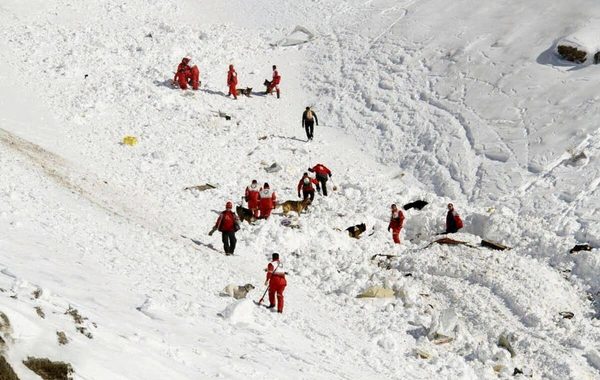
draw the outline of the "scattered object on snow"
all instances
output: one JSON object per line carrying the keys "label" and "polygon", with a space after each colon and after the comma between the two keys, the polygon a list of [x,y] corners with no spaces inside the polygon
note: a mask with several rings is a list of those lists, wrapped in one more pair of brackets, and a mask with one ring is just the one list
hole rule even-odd
{"label": "scattered object on snow", "polygon": [[128,145],[132,146],[136,145],[137,141],[138,140],[134,137],[130,136],[125,136],[123,140],[123,145]]}
{"label": "scattered object on snow", "polygon": [[592,247],[586,244],[582,245],[576,245],[568,252],[573,253],[575,253],[581,251],[591,251],[592,249]]}
{"label": "scattered object on snow", "polygon": [[396,257],[398,257],[397,255],[385,254],[376,254],[371,257],[371,260],[375,259],[375,258],[380,256],[384,257],[388,259]]}
{"label": "scattered object on snow", "polygon": [[282,170],[282,168],[279,164],[275,163],[273,163],[273,164],[265,168],[265,170],[269,173],[273,173]]}
{"label": "scattered object on snow", "polygon": [[562,59],[579,64],[587,63],[591,63],[598,64],[600,56],[596,48],[600,44],[600,39],[597,33],[594,32],[596,26],[584,26],[579,30],[569,35],[558,40],[555,50],[555,53]]}
{"label": "scattered object on snow", "polygon": [[282,226],[291,228],[295,229],[299,229],[300,227],[300,226],[297,221],[286,218],[284,219],[282,219],[281,224]]}
{"label": "scattered object on snow", "polygon": [[512,346],[506,333],[502,333],[499,338],[498,342],[498,346],[505,349],[510,353],[512,358],[513,358],[517,355]]}
{"label": "scattered object on snow", "polygon": [[416,355],[420,358],[425,359],[432,359],[433,357],[433,355],[428,352],[418,348],[415,351]]}
{"label": "scattered object on snow", "polygon": [[428,334],[429,339],[436,341],[440,341],[442,345],[442,343],[447,343],[443,340],[450,338],[450,341],[454,339],[455,335],[454,331],[456,327],[458,320],[458,315],[454,309],[445,309],[436,317],[432,318],[431,325],[429,329]]}
{"label": "scattered object on snow", "polygon": [[279,41],[272,45],[277,46],[283,46],[281,47],[300,45],[311,41],[315,39],[315,35],[306,28],[302,26],[298,25],[288,36]]}
{"label": "scattered object on snow", "polygon": [[452,342],[455,339],[451,337],[444,337],[446,338],[441,338],[434,341],[433,343],[436,345],[441,345],[443,344]]}
{"label": "scattered object on snow", "polygon": [[533,371],[529,368],[524,367],[522,370],[518,368],[515,367],[512,375],[515,376],[519,374],[521,374],[526,377],[533,377]]}
{"label": "scattered object on snow", "polygon": [[213,189],[217,187],[217,186],[207,183],[205,185],[201,185],[188,187],[184,188],[184,190],[193,190],[204,191],[209,189]]}
{"label": "scattered object on snow", "polygon": [[422,210],[428,203],[428,202],[421,200],[416,200],[418,201],[411,202],[404,205],[403,208],[404,210],[408,210],[412,208],[417,208],[415,209]]}
{"label": "scattered object on snow", "polygon": [[220,110],[217,111],[212,111],[212,112],[217,114],[219,117],[224,118],[227,120],[231,120],[232,116]]}
{"label": "scattered object on snow", "polygon": [[445,238],[437,239],[426,246],[425,248],[428,248],[435,243],[441,244],[454,245],[464,245],[473,248],[477,248],[477,247],[467,242],[455,240],[450,238]]}
{"label": "scattered object on snow", "polygon": [[264,136],[262,136],[257,139],[261,140],[265,140],[269,137],[266,135]]}
{"label": "scattered object on snow", "polygon": [[397,175],[392,178],[394,179],[399,179],[405,176],[405,173],[401,173],[397,174]]}
{"label": "scattered object on snow", "polygon": [[362,293],[355,298],[394,298],[395,294],[393,289],[379,286],[372,286],[366,290]]}
{"label": "scattered object on snow", "polygon": [[564,318],[567,319],[572,319],[574,317],[574,313],[566,311],[562,311],[564,312],[559,312],[559,315]]}
{"label": "scattered object on snow", "polygon": [[481,246],[489,248],[496,250],[510,250],[511,248],[494,241],[485,239],[482,239],[481,244]]}

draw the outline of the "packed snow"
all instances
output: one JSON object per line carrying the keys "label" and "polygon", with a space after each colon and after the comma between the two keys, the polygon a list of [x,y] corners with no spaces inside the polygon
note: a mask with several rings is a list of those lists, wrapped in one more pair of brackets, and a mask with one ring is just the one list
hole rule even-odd
{"label": "packed snow", "polygon": [[[556,55],[557,43],[568,42],[594,55],[598,49],[600,5],[592,0],[561,2],[511,0],[486,4],[469,0],[266,1],[118,0],[84,1],[4,0],[0,6],[0,288],[2,353],[21,380],[39,378],[22,363],[28,356],[70,363],[74,380],[177,379],[595,379],[600,378],[600,216],[600,131],[598,125],[600,68],[589,60],[579,66]],[[332,171],[327,197],[319,194],[304,213],[284,216],[278,207],[268,219],[242,224],[234,256],[225,256],[219,233],[208,234],[227,201],[246,206],[241,197],[253,179],[270,184],[279,201],[298,200],[296,187],[304,171],[320,162]],[[265,270],[273,252],[279,252],[288,273],[283,314],[255,305],[265,292]],[[181,90],[171,85],[176,67],[184,56],[200,69],[200,90]],[[406,209],[400,244],[394,244],[388,228],[391,203],[401,205],[418,200],[429,202],[423,209]],[[252,87],[252,96],[227,97],[226,75],[229,64],[236,66],[240,88]],[[457,234],[443,235],[447,203],[452,202],[466,224]],[[314,140],[308,142],[300,118],[308,105],[319,115]],[[282,77],[280,99],[265,94],[264,79],[271,79],[274,63]],[[220,294],[228,284],[254,284],[247,297],[239,300]],[[356,298],[370,287],[381,287],[390,298]],[[346,228],[364,222],[368,229],[357,239],[349,238]],[[483,238],[511,249],[494,250],[481,245]],[[593,250],[569,253],[575,245],[589,245]],[[461,244],[439,244],[440,238],[451,238]],[[123,143],[126,136],[135,137],[135,145]],[[282,170],[266,172],[275,163]]]}

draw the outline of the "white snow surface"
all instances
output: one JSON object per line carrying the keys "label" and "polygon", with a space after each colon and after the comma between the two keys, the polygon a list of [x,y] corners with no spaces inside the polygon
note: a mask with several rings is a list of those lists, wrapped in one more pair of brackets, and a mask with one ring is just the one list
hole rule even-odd
{"label": "white snow surface", "polygon": [[[596,0],[483,2],[470,0],[223,1],[155,0],[40,1],[3,0],[0,9],[0,308],[10,322],[0,333],[6,343],[2,352],[21,379],[39,379],[21,362],[31,356],[71,363],[75,380],[173,379],[494,379],[499,378],[600,379],[600,258],[598,250],[569,254],[575,243],[600,247],[600,124],[599,66],[561,61],[554,52],[558,40],[576,41],[593,53],[598,47],[600,5]],[[238,204],[251,179],[270,183],[280,201],[297,199],[296,187],[302,173],[319,162],[332,169],[328,198],[318,195],[306,213],[291,217],[300,228],[283,227],[281,209],[254,225],[242,224],[234,257],[224,256],[219,234],[207,235],[227,200]],[[265,269],[272,252],[279,252],[289,274],[282,315],[253,304],[264,293]],[[407,210],[401,245],[394,245],[387,228],[392,202],[400,205],[420,199],[430,202],[423,210]],[[175,68],[186,55],[201,69],[201,90],[183,91],[170,86]],[[453,201],[466,226],[451,237],[469,245],[429,244],[442,237],[447,203]],[[253,87],[253,97],[227,98],[226,71],[234,63],[241,87]],[[320,117],[314,140],[307,143],[300,118],[307,105]],[[270,78],[273,63],[282,75],[281,99],[264,95],[263,81]],[[230,283],[256,286],[242,301],[218,295]],[[279,45],[299,25],[316,37],[295,47]],[[370,285],[394,288],[395,298],[356,299]],[[453,341],[438,344],[436,326],[449,326],[442,315],[452,316]],[[364,222],[368,228],[359,240],[348,238],[345,228]],[[502,252],[479,246],[483,237],[513,248]],[[516,356],[498,345],[501,335],[507,338]],[[183,189],[208,183],[218,186],[208,191]],[[56,332],[65,332],[69,342],[59,346]],[[264,169],[275,162],[284,169],[272,174]],[[138,139],[134,147],[121,143],[126,135]],[[82,319],[77,321],[66,311],[75,309]]]}

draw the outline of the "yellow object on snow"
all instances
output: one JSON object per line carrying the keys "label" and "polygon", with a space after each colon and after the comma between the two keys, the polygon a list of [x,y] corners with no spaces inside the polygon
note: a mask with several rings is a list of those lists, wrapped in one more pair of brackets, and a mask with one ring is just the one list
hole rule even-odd
{"label": "yellow object on snow", "polygon": [[379,286],[372,286],[359,295],[357,295],[357,298],[391,298],[395,297],[395,294],[393,289],[383,287]]}
{"label": "yellow object on snow", "polygon": [[134,137],[130,136],[126,136],[123,140],[123,144],[126,145],[134,146],[137,142],[137,139]]}

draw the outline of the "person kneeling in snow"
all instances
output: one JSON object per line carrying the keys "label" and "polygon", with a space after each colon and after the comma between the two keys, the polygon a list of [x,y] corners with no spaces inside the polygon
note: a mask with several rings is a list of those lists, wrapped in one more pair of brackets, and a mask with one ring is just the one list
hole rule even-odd
{"label": "person kneeling in snow", "polygon": [[186,90],[188,85],[191,84],[194,90],[198,90],[199,84],[199,75],[200,75],[198,67],[196,65],[190,66],[191,59],[186,57],[182,59],[182,62],[178,66],[177,71],[172,82],[173,87],[177,82],[181,89]]}

